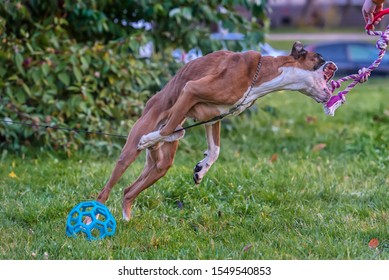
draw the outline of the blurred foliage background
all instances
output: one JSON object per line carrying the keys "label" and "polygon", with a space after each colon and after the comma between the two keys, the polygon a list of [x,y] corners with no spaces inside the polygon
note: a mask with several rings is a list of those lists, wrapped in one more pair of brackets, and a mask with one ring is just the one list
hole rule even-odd
{"label": "blurred foliage background", "polygon": [[[140,115],[147,99],[161,88],[182,65],[174,61],[171,53],[176,47],[186,51],[197,46],[205,54],[221,48],[221,42],[209,39],[213,27],[221,26],[231,32],[245,33],[245,39],[240,46],[233,46],[236,51],[244,45],[253,46],[263,41],[266,23],[265,0],[254,1],[236,0],[216,1],[172,0],[168,1],[132,0],[5,0],[0,3],[0,120],[28,122],[37,125],[46,125],[121,134],[127,134],[136,118]],[[23,151],[32,146],[47,149],[63,150],[69,155],[75,150],[82,148],[94,150],[101,149],[110,152],[118,146],[113,138],[51,129],[42,130],[37,127],[25,127],[0,122],[0,148],[12,151]],[[147,44],[152,47],[152,55],[146,57],[139,51]]]}

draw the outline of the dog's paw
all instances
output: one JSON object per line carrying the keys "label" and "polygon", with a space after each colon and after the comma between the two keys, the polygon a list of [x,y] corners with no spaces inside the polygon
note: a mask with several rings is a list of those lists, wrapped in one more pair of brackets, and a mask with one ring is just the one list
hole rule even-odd
{"label": "dog's paw", "polygon": [[198,173],[194,173],[193,178],[195,184],[198,185],[201,183],[202,179],[199,175]]}
{"label": "dog's paw", "polygon": [[196,185],[200,184],[202,180],[202,176],[199,175],[201,174],[199,174],[203,167],[201,164],[201,162],[200,162],[195,166],[194,170],[193,179]]}
{"label": "dog's paw", "polygon": [[145,135],[143,135],[140,140],[137,147],[138,150],[143,150],[151,147],[157,143],[161,140],[161,136],[158,130]]}
{"label": "dog's paw", "polygon": [[131,213],[126,213],[126,212],[124,209],[122,212],[123,220],[128,222],[129,220],[130,222],[131,217]]}
{"label": "dog's paw", "polygon": [[137,146],[137,150],[138,150],[140,151],[146,149],[147,147],[148,149],[147,142],[143,140],[143,136]]}

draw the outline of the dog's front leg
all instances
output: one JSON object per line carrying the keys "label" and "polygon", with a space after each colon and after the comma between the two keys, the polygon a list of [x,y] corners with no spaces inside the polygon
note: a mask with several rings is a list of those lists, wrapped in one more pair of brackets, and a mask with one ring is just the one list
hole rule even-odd
{"label": "dog's front leg", "polygon": [[193,177],[196,184],[199,184],[212,165],[217,159],[219,154],[220,148],[220,121],[211,125],[206,125],[206,132],[208,148],[205,153],[206,157],[197,164],[194,169],[194,173]]}

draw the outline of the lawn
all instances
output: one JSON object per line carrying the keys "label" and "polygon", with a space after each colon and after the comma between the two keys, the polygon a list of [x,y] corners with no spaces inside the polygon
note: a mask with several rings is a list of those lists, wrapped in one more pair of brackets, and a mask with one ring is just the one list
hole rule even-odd
{"label": "lawn", "polygon": [[[257,101],[255,108],[248,113],[223,122],[221,156],[199,186],[193,185],[192,169],[203,156],[206,146],[204,127],[191,129],[181,142],[175,164],[165,177],[139,196],[134,206],[134,216],[130,222],[121,221],[121,191],[137,177],[143,166],[144,154],[131,166],[114,190],[107,204],[118,222],[116,234],[111,238],[90,242],[80,238],[68,238],[65,233],[65,225],[68,212],[78,203],[95,197],[108,178],[120,151],[113,155],[79,152],[68,158],[58,153],[36,150],[24,155],[0,152],[0,206],[1,223],[0,259],[305,259],[389,259],[389,194],[388,190],[389,180],[389,79],[372,79],[368,83],[358,86],[350,93],[346,104],[337,110],[335,117],[324,116],[321,106],[299,93],[283,92],[272,94]],[[369,248],[369,243],[375,237],[380,243],[376,249]]]}

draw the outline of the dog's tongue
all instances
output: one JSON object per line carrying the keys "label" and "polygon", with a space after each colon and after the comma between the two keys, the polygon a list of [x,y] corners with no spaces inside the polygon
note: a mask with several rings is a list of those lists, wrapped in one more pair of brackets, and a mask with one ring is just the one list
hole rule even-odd
{"label": "dog's tongue", "polygon": [[325,74],[326,80],[327,82],[331,80],[338,68],[335,63],[331,62],[326,62],[323,68],[323,70]]}

